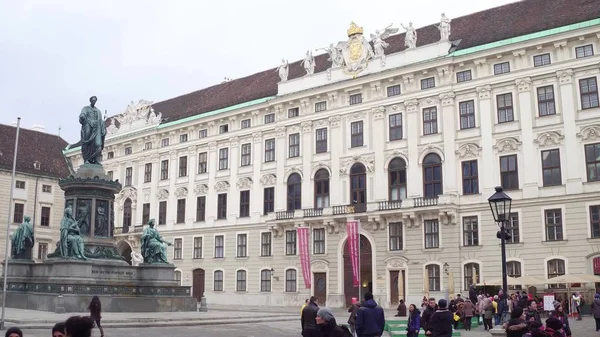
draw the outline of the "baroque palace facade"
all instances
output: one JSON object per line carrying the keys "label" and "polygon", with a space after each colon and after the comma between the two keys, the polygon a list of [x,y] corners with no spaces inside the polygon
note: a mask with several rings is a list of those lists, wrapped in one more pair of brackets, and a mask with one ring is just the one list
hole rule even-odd
{"label": "baroque palace facade", "polygon": [[[388,44],[384,55],[363,41],[363,29],[354,24],[348,31],[348,42],[339,46],[339,63],[308,53],[303,65],[298,62],[239,79],[159,103],[141,101],[109,121],[104,164],[108,173],[125,185],[117,199],[116,228],[119,248],[128,259],[131,250],[138,250],[141,231],[149,218],[156,218],[160,233],[171,243],[169,258],[176,265],[181,284],[193,286],[194,295],[221,304],[299,305],[311,294],[331,306],[344,306],[359,293],[352,283],[352,272],[346,244],[346,220],[360,220],[361,245],[361,288],[372,292],[383,306],[394,306],[400,297],[416,304],[427,290],[431,296],[463,292],[472,284],[501,278],[500,243],[487,200],[499,184],[514,199],[509,231],[513,236],[507,247],[509,276],[551,277],[567,273],[593,273],[594,259],[600,256],[600,108],[597,89],[600,78],[600,10],[587,0],[578,2],[528,0],[451,20],[452,32],[448,41],[433,25],[417,29],[418,35],[382,36]],[[310,227],[311,287],[305,287],[299,256],[297,227]],[[76,167],[82,163],[77,145],[64,152]],[[526,16],[536,7],[536,17]]]}

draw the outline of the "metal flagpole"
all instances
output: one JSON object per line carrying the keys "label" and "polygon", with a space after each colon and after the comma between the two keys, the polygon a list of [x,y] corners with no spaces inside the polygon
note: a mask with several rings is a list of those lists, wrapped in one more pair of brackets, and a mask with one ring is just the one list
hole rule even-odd
{"label": "metal flagpole", "polygon": [[360,231],[360,220],[358,220],[357,223],[357,244],[358,266],[359,286],[358,297],[357,301],[360,302],[362,301],[362,284],[361,263],[361,247],[360,238],[361,240]]}
{"label": "metal flagpole", "polygon": [[13,197],[15,181],[16,167],[18,147],[19,134],[20,126],[20,122],[21,118],[19,116],[17,119],[17,125],[15,142],[13,163],[12,174],[12,178],[10,188],[9,208],[8,211],[6,232],[5,247],[5,253],[4,274],[2,304],[2,312],[0,324],[0,330],[5,330],[5,314],[6,304],[7,282],[7,277],[9,257],[9,245],[10,225],[11,219],[10,221],[11,212],[13,201]]}

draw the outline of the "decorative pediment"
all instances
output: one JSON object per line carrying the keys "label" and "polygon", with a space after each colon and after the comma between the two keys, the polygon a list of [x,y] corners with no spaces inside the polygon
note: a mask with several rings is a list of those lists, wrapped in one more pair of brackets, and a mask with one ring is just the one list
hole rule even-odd
{"label": "decorative pediment", "polygon": [[311,132],[312,130],[313,122],[309,121],[305,121],[307,122],[302,122],[301,127],[303,132]]}
{"label": "decorative pediment", "polygon": [[157,196],[158,200],[164,200],[168,199],[169,193],[169,191],[165,189],[161,189],[157,192]]}
{"label": "decorative pediment", "polygon": [[366,118],[367,112],[365,111],[358,111],[347,115],[347,119],[351,121],[356,120],[361,120]]}
{"label": "decorative pediment", "polygon": [[419,106],[424,107],[436,105],[440,102],[439,98],[433,97],[426,97],[428,98],[420,99],[419,102]]}
{"label": "decorative pediment", "polygon": [[473,143],[466,143],[468,144],[461,145],[455,152],[459,159],[473,158],[477,158],[479,155],[481,151],[481,147],[477,144]]}
{"label": "decorative pediment", "polygon": [[244,190],[252,188],[253,182],[253,181],[251,178],[247,177],[242,177],[238,179],[237,185],[238,189]]}
{"label": "decorative pediment", "polygon": [[387,268],[406,268],[408,260],[405,259],[400,257],[391,257],[384,260],[384,262]]}
{"label": "decorative pediment", "polygon": [[478,94],[479,98],[483,99],[491,97],[490,96],[491,90],[491,86],[489,85],[484,85],[486,86],[477,87],[476,90]]}
{"label": "decorative pediment", "polygon": [[284,126],[280,126],[275,129],[276,135],[279,138],[285,137],[286,135],[286,127]]}
{"label": "decorative pediment", "polygon": [[136,208],[137,202],[137,190],[133,187],[125,187],[120,191],[118,195],[119,205],[122,207],[127,199],[130,199],[132,204],[132,208]]}
{"label": "decorative pediment", "polygon": [[340,176],[347,176],[349,173],[352,166],[356,163],[361,163],[364,165],[367,172],[374,172],[374,156],[353,156],[355,157],[345,159],[341,161],[340,166]]}
{"label": "decorative pediment", "polygon": [[[110,119],[110,124],[107,128],[107,136],[111,136],[116,134],[138,129],[151,125],[159,125],[162,121],[162,114],[160,113],[156,114],[152,106],[153,101],[139,100],[138,103],[131,102],[122,113]],[[116,126],[116,122],[119,122],[119,126]]]}
{"label": "decorative pediment", "polygon": [[379,107],[375,107],[371,109],[372,114],[373,112],[373,117],[374,119],[378,119],[383,118],[386,111],[386,108],[381,106]]}
{"label": "decorative pediment", "polygon": [[275,174],[264,174],[260,180],[261,184],[266,187],[273,186],[276,184],[277,178]]}
{"label": "decorative pediment", "polygon": [[496,149],[498,153],[509,152],[514,152],[519,150],[520,146],[522,143],[517,139],[513,137],[507,137],[509,138],[504,138],[497,141],[496,146],[495,144],[494,149]]}
{"label": "decorative pediment", "polygon": [[195,194],[200,196],[205,195],[207,194],[209,189],[208,185],[204,184],[199,184],[195,186],[194,190]]}
{"label": "decorative pediment", "polygon": [[340,124],[340,117],[338,116],[331,116],[333,117],[329,117],[329,123],[331,127],[338,127]]}
{"label": "decorative pediment", "polygon": [[323,168],[330,172],[330,167],[324,162],[316,162],[312,167],[312,177],[310,178],[314,178],[314,176],[318,170]]}
{"label": "decorative pediment", "polygon": [[596,140],[600,139],[600,125],[587,125],[589,126],[582,127],[580,132],[576,135],[583,141],[589,141]]}
{"label": "decorative pediment", "polygon": [[179,199],[186,198],[188,194],[188,189],[184,187],[178,187],[175,191],[175,196]]}
{"label": "decorative pediment", "polygon": [[433,152],[439,155],[442,161],[443,161],[445,157],[444,154],[444,150],[442,146],[437,145],[430,143],[428,144],[420,147],[419,152],[419,156],[420,160],[419,161],[419,166],[422,162],[422,161],[426,155]]}
{"label": "decorative pediment", "polygon": [[[394,158],[399,157],[403,159],[406,163],[407,167],[408,165],[407,157],[408,159],[407,153],[406,151],[398,149],[394,149],[394,150],[386,154],[386,158],[385,162],[388,163]],[[387,172],[387,164],[386,167],[384,168]]]}
{"label": "decorative pediment", "polygon": [[229,182],[225,181],[218,181],[215,185],[215,191],[218,192],[226,192],[228,191],[230,186]]}
{"label": "decorative pediment", "polygon": [[550,132],[546,132],[538,134],[537,139],[533,141],[540,147],[543,147],[559,145],[561,144],[561,140],[565,137],[558,132],[554,131],[548,131]]}
{"label": "decorative pediment", "polygon": [[327,272],[328,270],[328,268],[329,262],[324,260],[315,260],[311,262],[311,270],[314,272]]}

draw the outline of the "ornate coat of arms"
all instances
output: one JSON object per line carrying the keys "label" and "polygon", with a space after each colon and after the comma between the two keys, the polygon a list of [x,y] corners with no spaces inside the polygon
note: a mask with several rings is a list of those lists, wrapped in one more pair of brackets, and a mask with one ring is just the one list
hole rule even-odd
{"label": "ornate coat of arms", "polygon": [[363,28],[358,26],[353,21],[347,32],[349,38],[348,41],[339,42],[337,47],[341,52],[344,62],[342,66],[345,72],[354,76],[355,76],[366,68],[369,60],[373,57],[374,53],[372,48],[367,39],[363,35]]}

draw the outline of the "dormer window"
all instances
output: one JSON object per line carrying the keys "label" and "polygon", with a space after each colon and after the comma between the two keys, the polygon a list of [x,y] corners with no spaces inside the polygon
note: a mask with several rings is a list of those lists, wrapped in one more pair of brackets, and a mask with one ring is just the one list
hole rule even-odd
{"label": "dormer window", "polygon": [[41,169],[41,163],[39,161],[35,161],[34,164],[34,169],[39,170]]}
{"label": "dormer window", "polygon": [[219,132],[220,134],[227,133],[229,131],[228,124],[224,124],[219,127]]}

